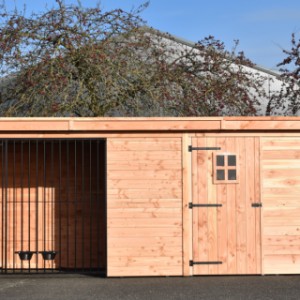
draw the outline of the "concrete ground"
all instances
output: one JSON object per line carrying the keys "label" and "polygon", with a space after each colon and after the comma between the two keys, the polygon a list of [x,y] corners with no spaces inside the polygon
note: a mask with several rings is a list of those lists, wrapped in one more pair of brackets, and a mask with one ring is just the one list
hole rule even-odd
{"label": "concrete ground", "polygon": [[103,278],[80,275],[25,275],[0,275],[0,300],[15,299],[41,300],[46,299],[57,300],[62,299],[81,300],[100,299],[113,300],[120,299],[124,300],[128,299],[132,300],[137,299],[169,300],[182,299],[188,300],[193,299],[203,299],[207,300],[214,299],[228,299],[232,300],[239,299],[245,300],[276,299],[281,300],[300,299],[300,276],[227,276],[193,277],[184,278],[174,277],[148,278]]}

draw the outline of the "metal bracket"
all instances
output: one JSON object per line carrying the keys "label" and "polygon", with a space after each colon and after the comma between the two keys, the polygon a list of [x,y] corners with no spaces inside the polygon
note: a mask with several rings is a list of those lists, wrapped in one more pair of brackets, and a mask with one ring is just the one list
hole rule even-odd
{"label": "metal bracket", "polygon": [[256,208],[261,207],[262,207],[262,203],[261,202],[259,203],[252,203],[252,205],[251,206]]}
{"label": "metal bracket", "polygon": [[221,150],[221,147],[192,147],[191,145],[189,146],[188,147],[188,151],[191,152],[195,150]]}
{"label": "metal bracket", "polygon": [[191,209],[195,207],[222,207],[222,204],[217,203],[215,204],[211,203],[205,204],[197,204],[189,203],[189,208]]}
{"label": "metal bracket", "polygon": [[222,264],[222,262],[220,261],[203,261],[197,262],[190,260],[189,262],[189,266],[191,266],[191,267],[195,265],[207,265],[218,264]]}

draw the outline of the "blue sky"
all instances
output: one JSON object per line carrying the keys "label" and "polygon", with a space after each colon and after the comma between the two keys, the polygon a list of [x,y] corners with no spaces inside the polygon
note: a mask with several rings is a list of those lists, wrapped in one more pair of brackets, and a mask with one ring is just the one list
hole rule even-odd
{"label": "blue sky", "polygon": [[[289,49],[291,33],[296,32],[300,38],[300,0],[197,0],[150,0],[150,6],[142,13],[142,17],[146,20],[148,25],[160,30],[165,31],[191,41],[197,41],[211,34],[224,42],[228,49],[232,48],[234,40],[238,39],[240,41],[239,50],[243,50],[248,58],[258,65],[272,69],[276,69],[276,64],[283,60],[282,48]],[[51,8],[54,4],[54,0],[6,0],[6,4],[11,8],[15,5],[22,8],[25,3],[28,12],[33,10],[38,11],[42,11],[46,5]],[[127,10],[137,7],[145,1],[142,0],[100,0],[101,7],[106,10],[117,8],[121,8]],[[92,6],[99,1],[87,0],[81,0],[82,5],[87,6]],[[64,0],[68,3],[77,3],[77,0]]]}

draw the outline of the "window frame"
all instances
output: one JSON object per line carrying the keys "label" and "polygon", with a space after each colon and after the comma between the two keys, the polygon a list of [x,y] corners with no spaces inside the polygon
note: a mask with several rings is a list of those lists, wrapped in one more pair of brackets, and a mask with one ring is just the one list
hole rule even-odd
{"label": "window frame", "polygon": [[[239,183],[239,161],[238,156],[236,153],[228,152],[216,152],[218,153],[213,153],[213,183],[216,184],[235,184]],[[228,178],[228,174],[230,170],[234,170],[236,173],[236,178],[235,180],[231,180]],[[234,166],[230,166],[228,161],[229,157],[229,156],[234,156],[235,158],[236,165]],[[225,175],[224,180],[221,180],[217,178],[217,174],[219,170],[223,170]],[[217,163],[218,160],[218,156],[224,156],[224,166],[218,166]]]}

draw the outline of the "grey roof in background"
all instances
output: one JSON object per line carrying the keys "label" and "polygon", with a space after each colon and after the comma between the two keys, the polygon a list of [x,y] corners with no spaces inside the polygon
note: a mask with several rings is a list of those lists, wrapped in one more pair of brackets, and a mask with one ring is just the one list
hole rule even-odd
{"label": "grey roof in background", "polygon": [[[145,26],[143,27],[145,31],[153,32],[162,36],[166,38],[169,38],[180,44],[181,44],[185,45],[189,47],[193,47],[197,44],[196,43],[188,40],[169,33],[168,32],[164,32],[151,27]],[[266,68],[265,67],[254,64],[254,65],[252,68],[265,73],[269,75],[277,77],[279,80],[280,78],[280,72]]]}

